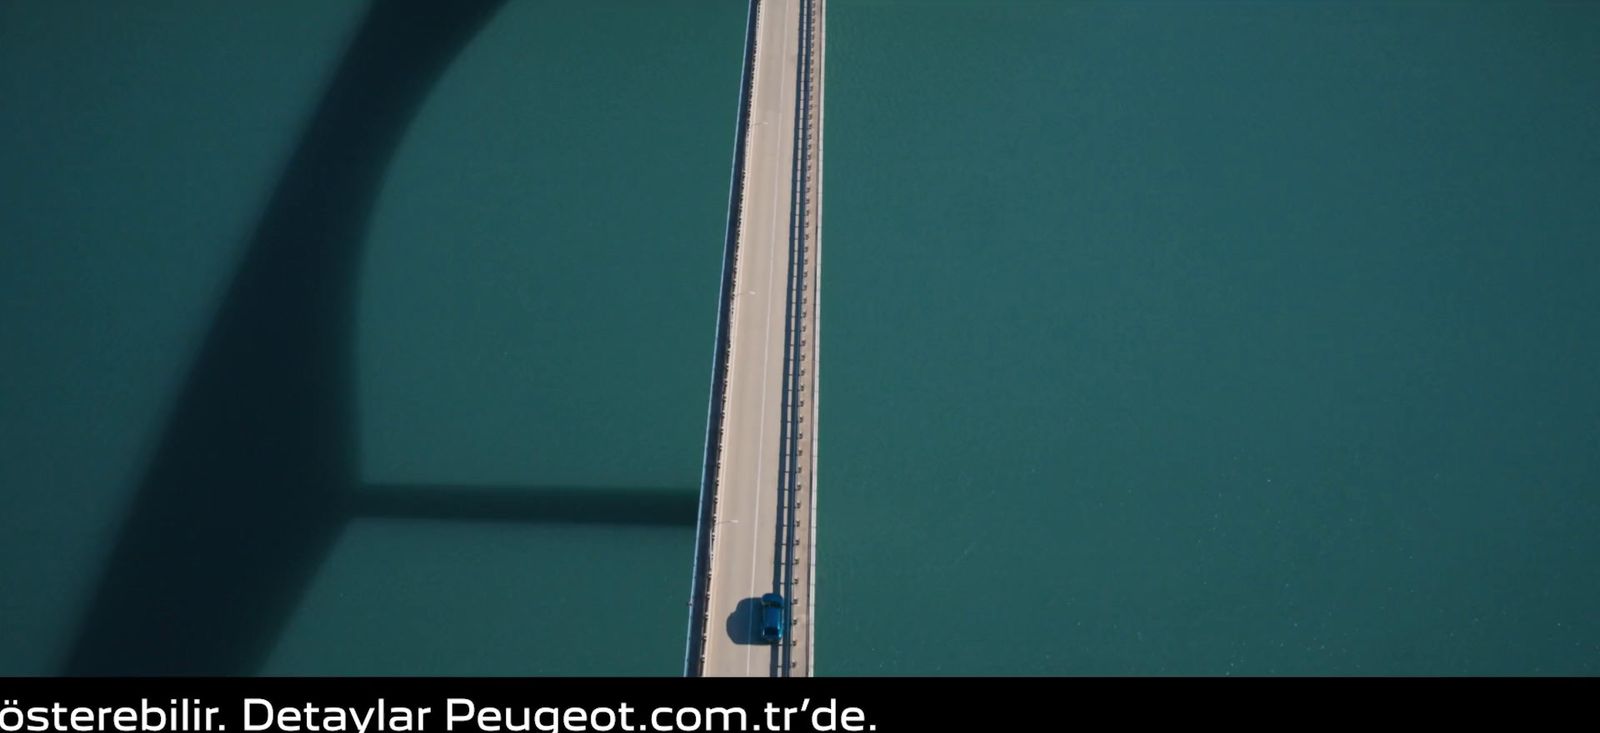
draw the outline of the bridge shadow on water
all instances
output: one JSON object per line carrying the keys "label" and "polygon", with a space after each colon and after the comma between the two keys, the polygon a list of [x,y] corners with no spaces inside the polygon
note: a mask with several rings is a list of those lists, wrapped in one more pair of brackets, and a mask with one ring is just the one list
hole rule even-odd
{"label": "bridge shadow on water", "polygon": [[462,521],[489,521],[558,522],[570,524],[643,525],[668,525],[693,527],[700,494],[696,488],[574,487],[513,486],[501,487],[466,486],[394,485],[366,487],[357,494],[352,513],[360,517],[401,519],[410,518]]}
{"label": "bridge shadow on water", "polygon": [[131,504],[65,661],[66,675],[242,675],[256,673],[343,527],[356,516],[639,524],[694,525],[698,490],[600,489],[549,487],[362,487],[359,477],[353,383],[355,293],[363,241],[383,177],[406,130],[437,79],[504,2],[500,0],[387,0],[371,4],[283,172],[176,400],[159,443]]}

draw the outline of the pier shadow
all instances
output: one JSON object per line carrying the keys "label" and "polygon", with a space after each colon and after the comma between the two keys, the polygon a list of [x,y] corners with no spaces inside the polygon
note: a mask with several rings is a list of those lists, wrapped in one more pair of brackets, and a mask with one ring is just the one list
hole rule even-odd
{"label": "pier shadow", "polygon": [[[362,246],[381,183],[403,136],[437,79],[504,2],[500,0],[385,0],[371,3],[273,192],[176,400],[153,458],[135,494],[65,663],[67,675],[243,675],[257,670],[341,529],[371,494],[359,491],[353,396],[355,292]],[[501,490],[466,496],[461,514],[502,512],[522,517],[590,521],[642,497],[626,492],[585,511],[574,494],[539,492],[520,502]],[[376,501],[377,511],[450,516],[444,501],[420,490]],[[637,522],[649,511],[682,512],[684,503],[663,499],[651,507],[620,512],[624,521]]]}
{"label": "pier shadow", "polygon": [[354,515],[367,518],[614,525],[695,526],[700,494],[696,488],[592,487],[393,485],[366,487],[357,496],[353,508]]}

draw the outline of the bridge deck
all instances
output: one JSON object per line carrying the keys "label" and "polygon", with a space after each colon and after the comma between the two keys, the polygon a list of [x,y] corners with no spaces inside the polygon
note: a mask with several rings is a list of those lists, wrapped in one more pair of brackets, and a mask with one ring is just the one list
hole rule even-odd
{"label": "bridge deck", "polygon": [[[754,59],[745,130],[742,184],[730,299],[720,421],[712,492],[712,521],[700,530],[710,533],[704,596],[698,600],[690,634],[699,634],[699,659],[689,659],[689,672],[709,676],[800,676],[812,673],[812,475],[814,467],[816,312],[820,157],[821,0],[759,0],[755,14]],[[790,631],[787,644],[769,645],[758,638],[759,597],[774,591],[790,601]]]}

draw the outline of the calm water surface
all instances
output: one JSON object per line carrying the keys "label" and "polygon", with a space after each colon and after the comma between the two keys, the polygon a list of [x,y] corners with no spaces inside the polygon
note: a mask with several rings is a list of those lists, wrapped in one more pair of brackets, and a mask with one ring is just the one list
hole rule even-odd
{"label": "calm water surface", "polygon": [[1599,5],[1587,3],[833,2],[829,19],[820,498],[819,673],[1233,674],[1600,673],[1600,207]]}
{"label": "calm water surface", "polygon": [[[252,363],[190,373],[225,296],[281,175],[344,166],[338,154],[289,162],[368,6],[357,2],[288,2],[254,6],[171,0],[151,3],[10,2],[0,10],[0,326],[7,373],[0,390],[0,674],[60,672],[73,653],[119,663],[115,626],[132,618],[128,597],[97,593],[107,564],[129,556],[125,525],[146,528],[140,551],[194,558],[139,568],[146,598],[217,604],[215,626],[246,627],[245,652],[204,650],[268,674],[678,674],[681,666],[701,451],[745,13],[743,3],[507,3],[448,64],[409,119],[366,215],[353,308],[309,319],[353,320],[349,343],[331,345],[328,365],[307,368],[298,354],[264,353]],[[357,516],[296,566],[221,567],[252,605],[212,597],[226,585],[191,571],[219,564],[188,546],[162,546],[161,512],[210,508],[181,522],[259,527],[250,511],[228,509],[251,479],[177,483],[149,472],[162,445],[272,445],[301,438],[283,425],[234,420],[235,443],[210,441],[173,408],[197,384],[270,386],[291,402],[307,391],[343,390],[354,411],[350,423],[298,425],[349,449],[295,466],[320,483],[335,463],[369,493],[429,486],[430,507]],[[692,498],[638,525],[607,526],[631,491]],[[567,496],[560,522],[540,511],[482,512],[484,490],[515,508],[517,493]],[[281,215],[307,237],[349,213],[306,209]],[[293,304],[300,280],[287,276],[257,309],[272,324],[271,296]],[[209,470],[205,450],[191,450],[177,464]],[[284,612],[252,627],[263,603]],[[144,497],[165,487],[154,513]],[[282,574],[281,592],[257,592]],[[280,368],[300,384],[271,380]]]}
{"label": "calm water surface", "polygon": [[[1600,673],[1600,277],[1600,102],[1600,6],[1585,3],[832,2],[830,20],[818,654],[823,674]],[[641,496],[684,497],[698,482],[745,7],[723,3],[509,3],[449,64],[406,125],[365,223],[354,302],[349,339],[326,377],[351,395],[347,442],[353,484],[389,509],[355,516],[275,602],[287,609],[251,669],[268,673],[679,673],[693,528],[673,510],[608,526]],[[132,6],[28,1],[0,5],[0,133],[0,330],[8,365],[0,396],[0,673],[52,673],[84,639],[101,581],[194,377],[190,370],[279,177],[365,9],[362,3],[293,2],[252,10],[176,0]],[[549,503],[496,514],[518,496],[568,496],[556,520]]]}

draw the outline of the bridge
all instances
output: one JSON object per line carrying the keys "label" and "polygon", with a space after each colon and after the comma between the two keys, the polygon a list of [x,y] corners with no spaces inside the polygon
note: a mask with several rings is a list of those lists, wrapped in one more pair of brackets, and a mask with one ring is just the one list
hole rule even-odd
{"label": "bridge", "polygon": [[[688,676],[810,676],[813,672],[816,402],[819,307],[822,121],[825,0],[752,0],[749,16],[712,387],[685,668]],[[762,595],[775,592],[784,598],[787,631],[781,643],[764,643],[757,630]]]}

